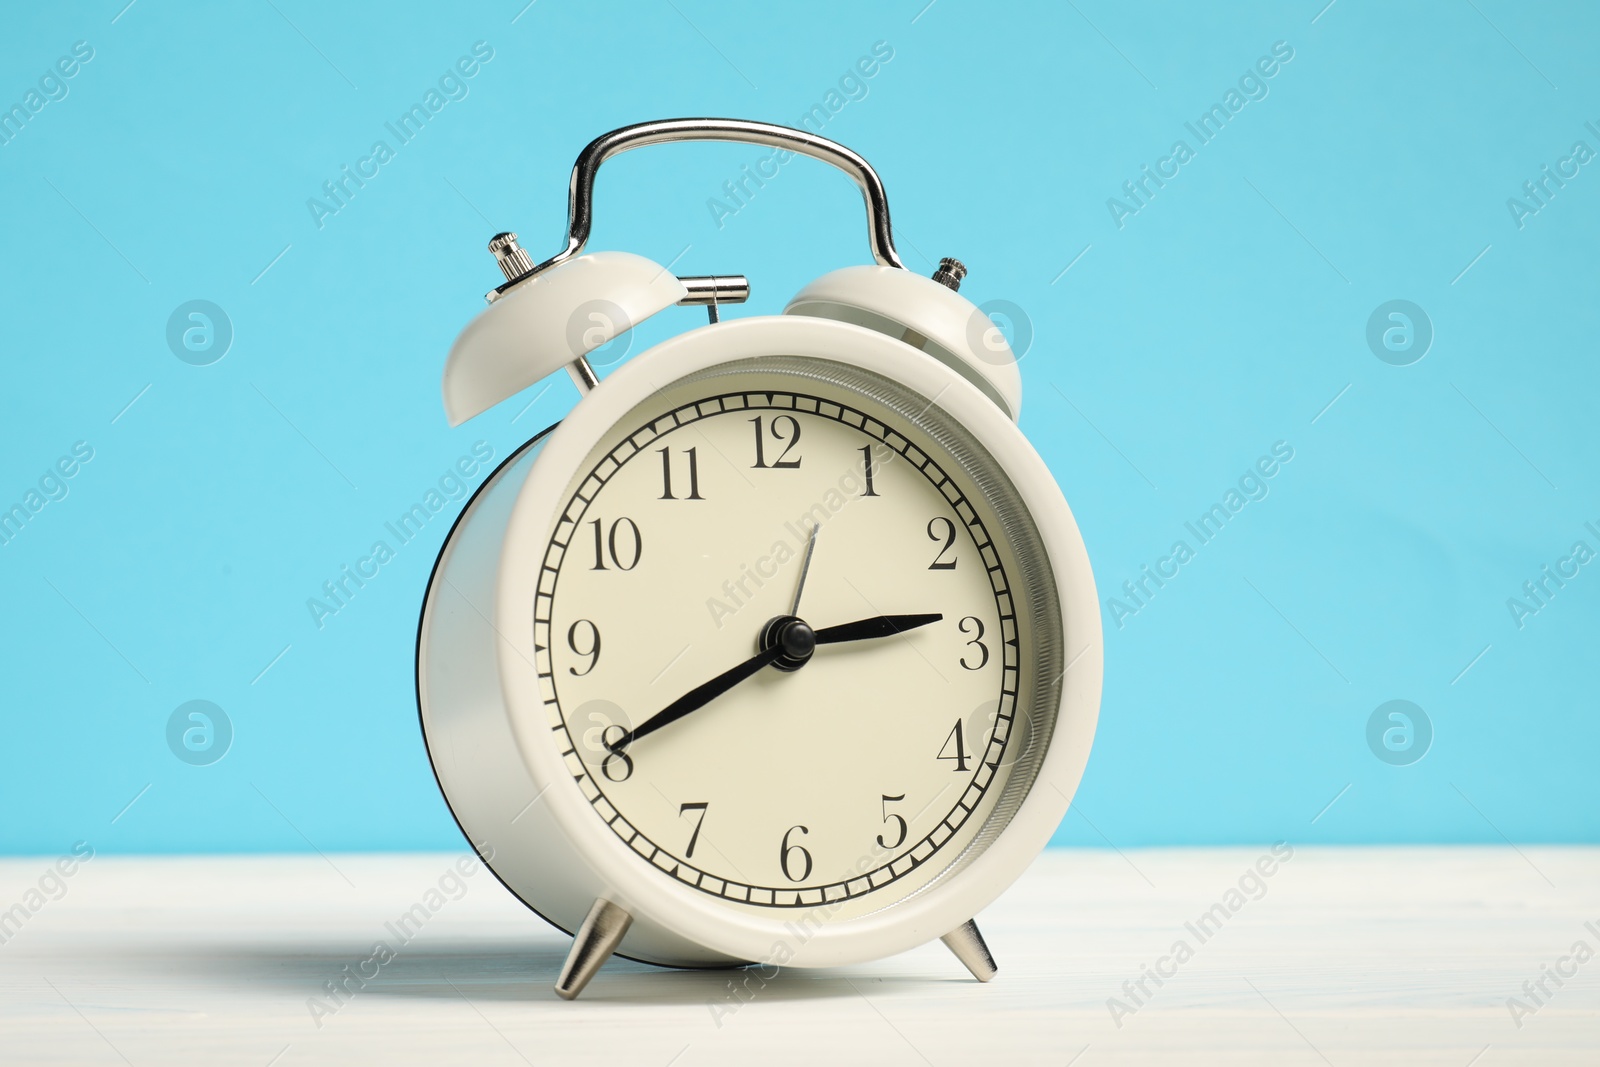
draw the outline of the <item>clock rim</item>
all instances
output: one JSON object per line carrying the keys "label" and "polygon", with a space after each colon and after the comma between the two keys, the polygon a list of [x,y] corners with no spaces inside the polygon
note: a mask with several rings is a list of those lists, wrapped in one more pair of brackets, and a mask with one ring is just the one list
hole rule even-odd
{"label": "clock rim", "polygon": [[606,900],[721,955],[746,960],[768,959],[776,941],[793,942],[795,924],[813,909],[796,909],[774,914],[741,909],[663,877],[602,824],[568,772],[548,727],[533,651],[533,601],[544,553],[526,551],[527,544],[544,544],[595,444],[637,405],[685,376],[764,354],[829,360],[877,373],[924,397],[938,397],[938,406],[977,440],[1011,481],[1036,526],[1055,582],[1063,635],[1072,643],[1086,637],[1088,647],[1063,649],[1069,661],[1054,729],[1033,784],[1006,826],[979,855],[927,887],[878,911],[850,919],[827,920],[793,951],[787,965],[832,966],[892,955],[952,931],[986,907],[1019,877],[1054,833],[1082,776],[1098,718],[1103,647],[1098,602],[1085,547],[1070,509],[1040,456],[1001,409],[957,373],[893,337],[849,323],[792,315],[752,317],[710,325],[670,338],[624,364],[583,399],[550,435],[510,511],[496,581],[495,625],[516,650],[497,649],[501,693],[524,764],[561,832],[602,883]]}

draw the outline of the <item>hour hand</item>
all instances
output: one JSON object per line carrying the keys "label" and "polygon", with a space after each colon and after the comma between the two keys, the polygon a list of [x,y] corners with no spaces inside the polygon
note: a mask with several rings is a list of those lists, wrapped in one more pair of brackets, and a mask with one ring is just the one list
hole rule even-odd
{"label": "hour hand", "polygon": [[943,620],[942,613],[906,614],[882,615],[815,630],[815,644],[820,645],[884,638]]}

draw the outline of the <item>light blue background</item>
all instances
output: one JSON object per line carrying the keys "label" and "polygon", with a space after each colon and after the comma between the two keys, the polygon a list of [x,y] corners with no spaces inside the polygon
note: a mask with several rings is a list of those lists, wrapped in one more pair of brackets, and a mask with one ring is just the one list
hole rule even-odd
{"label": "light blue background", "polygon": [[[450,431],[437,392],[443,353],[498,276],[483,243],[496,229],[517,229],[536,258],[559,247],[570,162],[597,133],[640,119],[712,113],[795,124],[879,40],[895,54],[822,131],[863,152],[885,175],[903,252],[916,269],[953,254],[972,267],[965,294],[1015,302],[1031,320],[1023,424],[1073,503],[1105,598],[1157,558],[1277,440],[1292,444],[1294,461],[1121,630],[1107,614],[1105,699],[1097,745],[1059,843],[1097,846],[1241,842],[1600,841],[1595,680],[1600,566],[1589,565],[1519,630],[1505,602],[1600,523],[1594,336],[1600,165],[1590,164],[1519,230],[1505,203],[1600,121],[1599,18],[1589,5],[1344,0],[1240,5],[812,3],[786,11],[685,0],[631,4],[625,17],[577,2],[329,5],[297,0],[216,5],[110,1],[13,9],[0,42],[0,104],[10,105],[80,39],[95,56],[0,154],[4,255],[0,260],[0,504],[10,506],[80,439],[95,456],[0,554],[5,747],[0,750],[0,851],[54,853],[83,838],[104,852],[456,848],[459,838],[431,778],[415,719],[411,669],[416,609],[448,517],[439,517],[320,631],[305,604],[480,439],[502,457],[575,401],[564,379]],[[620,158],[602,176],[594,248],[629,248],[689,273],[746,272],[755,287],[750,312],[772,313],[809,278],[866,257],[859,197],[847,180],[798,161],[719,229],[706,203],[759,149],[676,145]],[[320,230],[305,204],[479,40],[495,58]],[[1295,58],[1121,230],[1106,201],[1156,159],[1277,40]],[[1423,306],[1437,333],[1426,359],[1405,368],[1379,361],[1364,341],[1369,313],[1397,297]],[[219,303],[236,331],[225,359],[201,368],[177,360],[164,341],[168,314],[191,298]],[[236,737],[220,763],[190,767],[166,748],[167,716],[191,698],[225,707]],[[1367,717],[1391,698],[1425,708],[1436,736],[1420,763],[1391,767],[1367,749]],[[634,349],[700,321],[684,310],[648,323]]]}

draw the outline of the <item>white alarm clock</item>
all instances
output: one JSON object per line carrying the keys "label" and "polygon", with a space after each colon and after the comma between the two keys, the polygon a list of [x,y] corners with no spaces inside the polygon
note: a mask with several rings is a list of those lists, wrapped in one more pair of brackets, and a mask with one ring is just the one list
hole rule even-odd
{"label": "white alarm clock", "polygon": [[[882,181],[860,155],[809,132],[738,120],[685,119],[626,126],[588,144],[573,169],[567,248],[536,267],[510,233],[490,241],[507,279],[452,346],[443,377],[444,408],[454,426],[565,367],[584,394],[567,418],[513,453],[466,504],[439,556],[422,606],[415,672],[422,729],[438,783],[460,827],[508,890],[575,941],[555,991],[574,998],[612,953],[670,966],[835,966],[884,957],[941,937],[980,981],[996,968],[972,918],[1025,871],[1065,814],[1090,752],[1102,681],[1101,629],[1090,565],[1074,518],[1050,472],[1016,426],[1021,380],[1005,339],[957,289],[966,268],[946,259],[931,280],[906,270],[895,251]],[[864,191],[874,264],[837,269],[805,287],[780,315],[719,321],[718,309],[749,295],[743,276],[685,278],[627,252],[581,253],[589,235],[594,177],[604,159],[638,146],[689,139],[755,143],[815,157],[846,171]],[[586,356],[641,320],[675,305],[708,306],[711,320],[632,358],[600,382]]]}

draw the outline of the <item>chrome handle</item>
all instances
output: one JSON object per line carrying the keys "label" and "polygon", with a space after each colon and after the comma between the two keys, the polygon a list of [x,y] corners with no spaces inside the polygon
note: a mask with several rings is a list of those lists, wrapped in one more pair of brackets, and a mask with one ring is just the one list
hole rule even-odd
{"label": "chrome handle", "polygon": [[537,274],[580,253],[591,234],[594,181],[601,163],[623,152],[650,145],[673,142],[710,141],[754,144],[787,149],[827,163],[849,175],[862,191],[867,215],[869,244],[875,261],[886,266],[905,268],[894,247],[885,190],[879,175],[861,155],[833,141],[805,131],[772,124],[732,119],[696,118],[645,122],[616,129],[591,141],[576,159],[570,182],[568,239],[566,248],[506,284]]}

